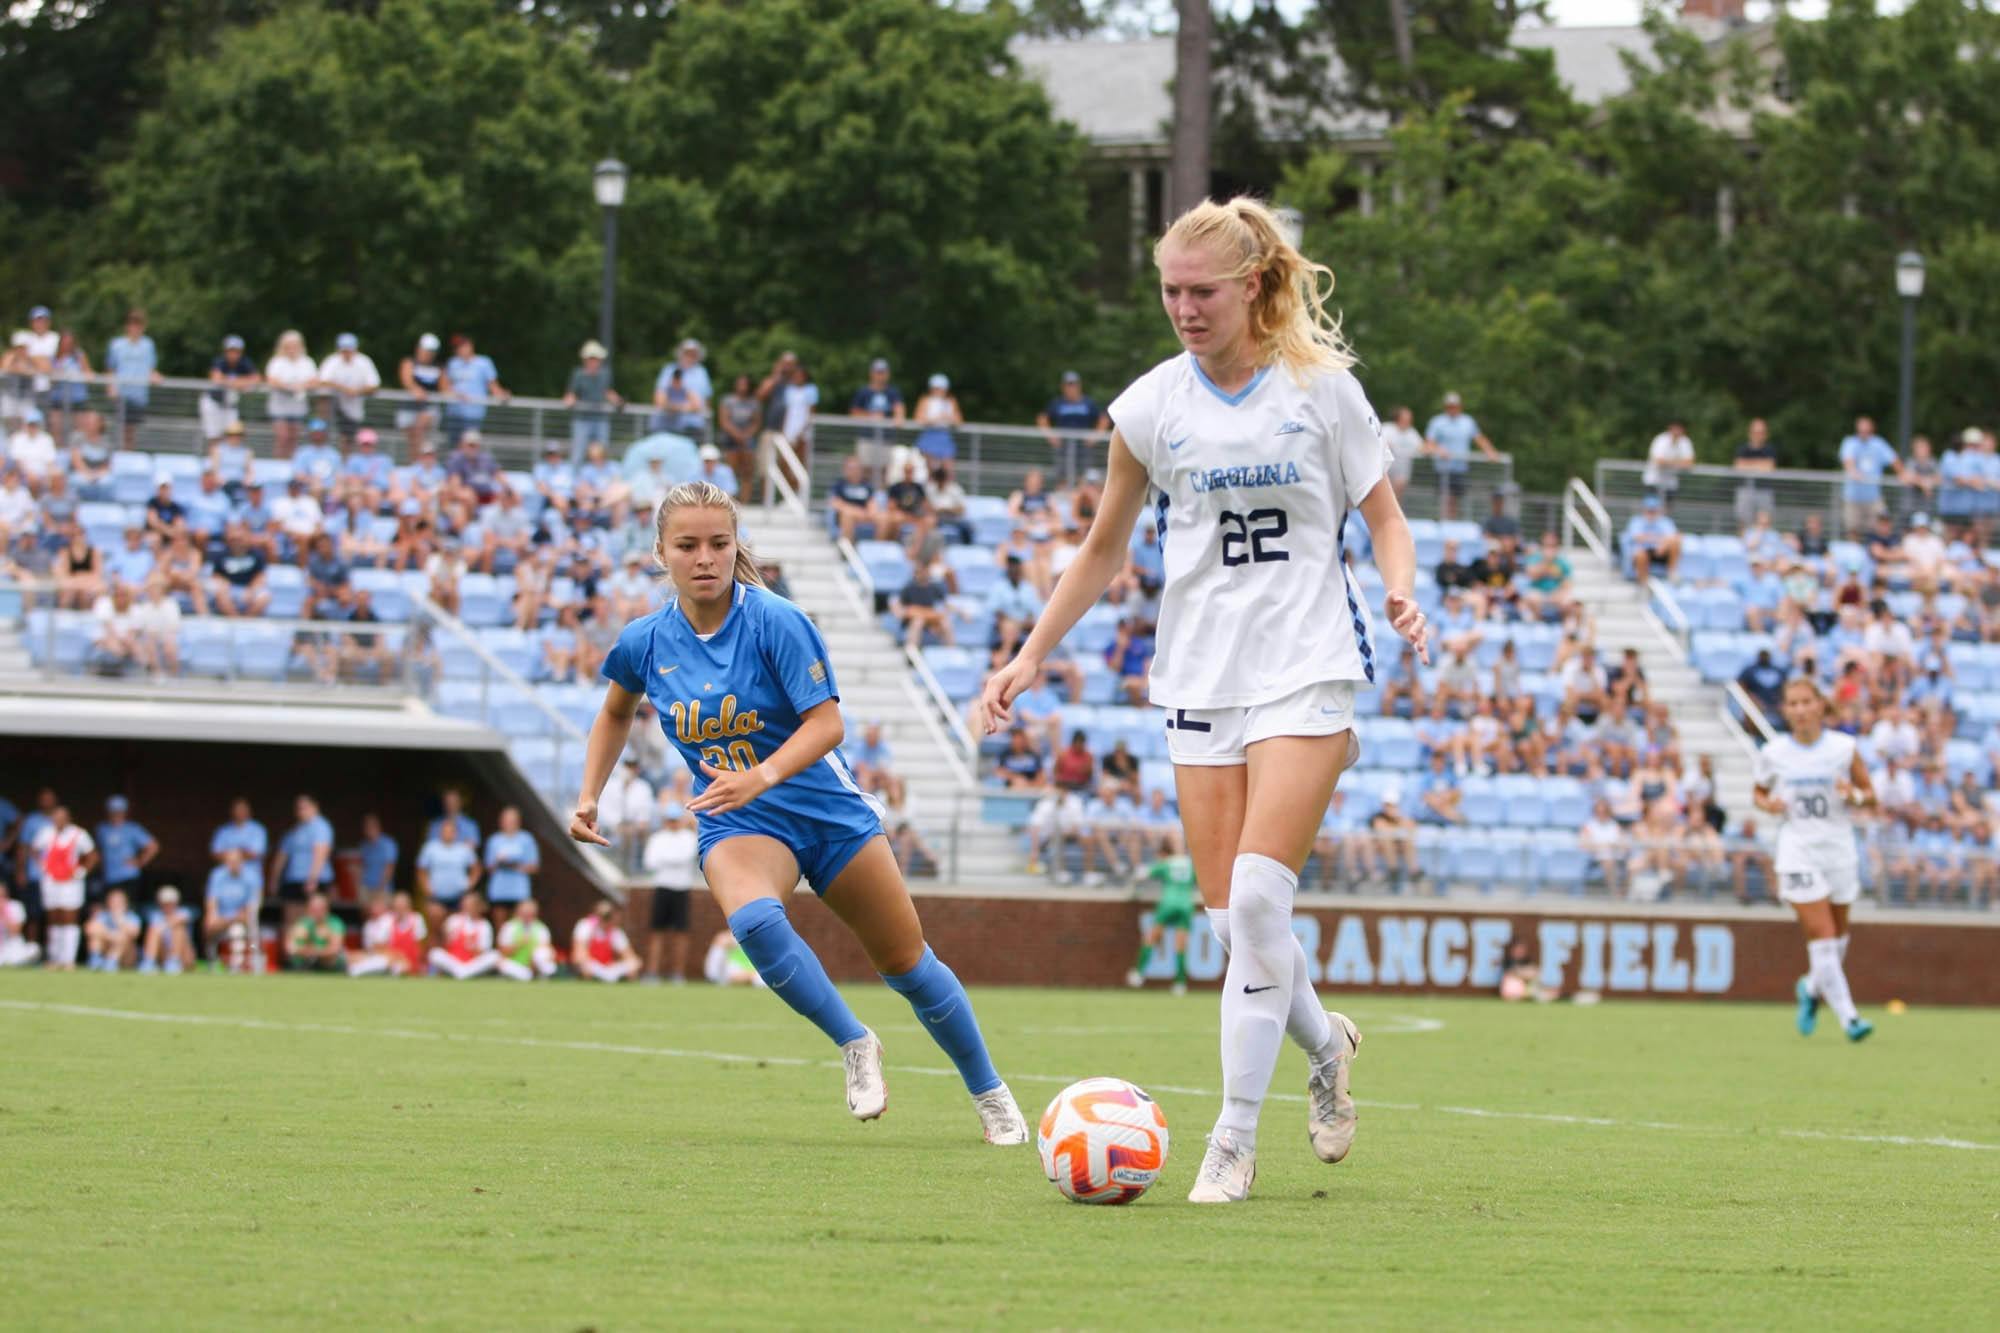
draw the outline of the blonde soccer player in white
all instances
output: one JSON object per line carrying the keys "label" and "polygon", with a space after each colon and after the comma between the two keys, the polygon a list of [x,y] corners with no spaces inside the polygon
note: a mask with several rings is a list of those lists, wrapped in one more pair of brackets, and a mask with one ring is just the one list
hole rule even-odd
{"label": "blonde soccer player in white", "polygon": [[1346,516],[1357,509],[1369,526],[1391,626],[1428,662],[1428,629],[1413,596],[1414,545],[1391,483],[1378,421],[1350,368],[1355,359],[1323,302],[1333,275],[1295,250],[1259,201],[1205,202],[1180,217],[1155,248],[1164,307],[1186,351],[1143,375],[1112,404],[1108,478],[1096,522],[1016,659],[990,678],[980,704],[989,733],[1010,723],[1010,702],[1034,681],[1045,659],[1124,564],[1126,541],[1150,496],[1166,565],[1149,699],[1164,710],[1182,820],[1211,924],[1230,956],[1220,1006],[1224,1101],[1190,1200],[1240,1203],[1252,1188],[1258,1117],[1286,1034],[1309,1054],[1309,1141],[1324,1162],[1345,1157],[1357,1125],[1347,1072],[1361,1037],[1351,1020],[1321,1009],[1289,923],[1299,877],[1340,774],[1356,760],[1355,684],[1373,679],[1381,656],[1362,591],[1344,565],[1340,534]]}
{"label": "blonde soccer player in white", "polygon": [[1797,1028],[1803,1036],[1813,1033],[1820,1004],[1831,1007],[1850,1041],[1859,1042],[1873,1033],[1873,1025],[1858,1015],[1843,967],[1849,940],[1849,911],[1859,895],[1859,859],[1849,809],[1871,806],[1876,797],[1853,736],[1825,728],[1828,702],[1816,683],[1806,676],[1795,676],[1785,685],[1780,705],[1790,733],[1769,741],[1758,754],[1753,799],[1759,809],[1781,818],[1774,865],[1781,898],[1791,906],[1806,936],[1809,972],[1797,981]]}

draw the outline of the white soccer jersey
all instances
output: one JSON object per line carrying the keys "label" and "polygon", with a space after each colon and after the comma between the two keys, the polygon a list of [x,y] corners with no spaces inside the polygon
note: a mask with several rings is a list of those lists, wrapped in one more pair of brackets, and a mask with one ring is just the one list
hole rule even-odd
{"label": "white soccer jersey", "polygon": [[1786,814],[1777,836],[1774,868],[1778,873],[1853,869],[1859,861],[1847,803],[1840,795],[1836,786],[1849,780],[1856,747],[1855,737],[1826,729],[1811,746],[1803,746],[1787,735],[1769,741],[1757,755],[1755,785],[1773,790],[1786,804]]}
{"label": "white soccer jersey", "polygon": [[1155,705],[1171,708],[1245,707],[1270,702],[1320,682],[1374,680],[1377,648],[1365,599],[1342,559],[1341,530],[1345,517],[1386,475],[1388,458],[1376,416],[1355,377],[1347,371],[1314,373],[1302,388],[1283,367],[1265,367],[1239,393],[1223,394],[1189,354],[1157,365],[1113,401],[1108,414],[1153,483],[1165,574],[1149,695]]}

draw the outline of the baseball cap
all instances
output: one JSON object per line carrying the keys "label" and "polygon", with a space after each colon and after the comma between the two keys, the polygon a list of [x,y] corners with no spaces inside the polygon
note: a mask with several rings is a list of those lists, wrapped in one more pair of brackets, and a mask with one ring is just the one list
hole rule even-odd
{"label": "baseball cap", "polygon": [[240,436],[246,434],[246,429],[241,420],[237,419],[229,422],[224,429],[225,435]]}
{"label": "baseball cap", "polygon": [[405,498],[399,507],[399,514],[403,516],[417,516],[423,512],[423,504],[415,498]]}
{"label": "baseball cap", "polygon": [[1983,441],[1983,431],[1977,426],[1968,426],[1961,434],[1962,444],[1977,445]]}
{"label": "baseball cap", "polygon": [[441,345],[438,336],[433,333],[427,332],[421,334],[417,342],[418,348],[422,350],[437,351]]}
{"label": "baseball cap", "polygon": [[1909,521],[1911,527],[1930,527],[1930,522],[1929,516],[1923,512],[1917,512],[1912,515]]}
{"label": "baseball cap", "polygon": [[51,311],[46,305],[35,305],[29,312],[28,316],[30,320],[51,318]]}
{"label": "baseball cap", "polygon": [[1448,406],[1462,405],[1462,400],[1460,395],[1455,391],[1445,393],[1443,400],[1444,404]]}
{"label": "baseball cap", "polygon": [[933,374],[928,381],[928,386],[933,389],[949,389],[949,378],[942,374]]}
{"label": "baseball cap", "polygon": [[349,331],[338,334],[336,341],[336,350],[358,350],[359,344],[358,337]]}
{"label": "baseball cap", "polygon": [[718,447],[712,444],[704,444],[698,451],[699,459],[720,461],[722,454]]}
{"label": "baseball cap", "polygon": [[878,357],[871,361],[869,368],[871,373],[887,373],[891,369],[890,364],[886,359]]}
{"label": "baseball cap", "polygon": [[35,423],[40,423],[45,419],[43,414],[38,408],[30,407],[24,411],[22,419],[26,422]]}
{"label": "baseball cap", "polygon": [[239,335],[232,334],[225,337],[222,344],[225,349],[242,350],[246,346],[243,338]]}
{"label": "baseball cap", "polygon": [[588,359],[592,358],[603,359],[607,356],[607,350],[600,342],[594,339],[589,339],[581,346],[579,354],[581,359]]}
{"label": "baseball cap", "polygon": [[705,351],[702,343],[697,339],[690,337],[682,340],[678,347],[677,351],[685,351],[692,350],[699,354]]}
{"label": "baseball cap", "polygon": [[106,800],[106,811],[116,813],[128,812],[129,806],[128,799],[121,795],[113,795]]}
{"label": "baseball cap", "polygon": [[1643,507],[1648,510],[1656,510],[1661,508],[1661,500],[1659,496],[1655,494],[1647,494],[1643,501]]}
{"label": "baseball cap", "polygon": [[458,441],[462,444],[467,442],[480,443],[483,439],[481,432],[476,428],[466,429]]}
{"label": "baseball cap", "polygon": [[371,428],[363,428],[356,432],[355,438],[357,445],[367,445],[377,443],[379,438],[377,432]]}
{"label": "baseball cap", "polygon": [[1066,384],[1073,383],[1080,383],[1080,374],[1074,370],[1066,370],[1061,377],[1061,381]]}
{"label": "baseball cap", "polygon": [[313,432],[323,432],[327,430],[327,424],[323,418],[314,417],[309,420],[307,424],[308,431]]}
{"label": "baseball cap", "polygon": [[157,901],[164,904],[177,904],[181,901],[178,888],[172,885],[162,886],[157,895]]}

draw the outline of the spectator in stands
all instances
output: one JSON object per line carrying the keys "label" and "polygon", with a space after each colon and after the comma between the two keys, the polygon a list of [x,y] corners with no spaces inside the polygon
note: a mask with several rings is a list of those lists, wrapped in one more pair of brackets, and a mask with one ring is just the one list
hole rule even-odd
{"label": "spectator in stands", "polygon": [[268,611],[270,594],[266,584],[267,563],[264,556],[249,545],[249,533],[240,522],[231,522],[224,529],[224,549],[211,558],[213,574],[210,580],[209,597],[217,613],[227,617],[261,617]]}
{"label": "spectator in stands", "polygon": [[232,844],[221,852],[219,861],[210,871],[205,885],[202,933],[205,949],[210,957],[215,957],[217,943],[233,925],[241,925],[246,931],[255,929],[261,895],[261,883],[242,846]]}
{"label": "spectator in stands", "polygon": [[1128,703],[1141,707],[1147,704],[1149,675],[1154,649],[1154,639],[1150,626],[1134,618],[1129,617],[1120,621],[1113,641],[1105,650],[1105,659]]}
{"label": "spectator in stands", "polygon": [[742,485],[754,486],[756,478],[757,438],[760,410],[749,375],[737,375],[731,385],[730,392],[722,397],[717,407],[716,421],[720,443],[730,469]]}
{"label": "spectator in stands", "polygon": [[850,542],[861,540],[860,526],[869,525],[871,534],[885,535],[887,523],[886,512],[878,506],[874,489],[867,480],[865,467],[859,457],[850,455],[843,463],[841,476],[829,487],[829,503],[837,522],[841,538]]}
{"label": "spectator in stands", "polygon": [[289,927],[299,911],[312,895],[322,892],[333,884],[333,830],[312,796],[301,794],[294,800],[295,824],[282,838],[267,868],[266,894],[283,904],[285,926]]}
{"label": "spectator in stands", "polygon": [[913,653],[924,647],[927,634],[933,636],[936,642],[946,645],[955,644],[951,615],[946,603],[948,592],[944,580],[945,572],[941,560],[930,560],[918,566],[908,583],[890,598],[890,611],[903,628],[905,647]]}
{"label": "spectator in stands", "polygon": [[852,769],[856,781],[864,790],[882,793],[891,805],[901,805],[905,798],[904,783],[894,772],[892,751],[879,722],[871,721],[864,726],[860,741],[843,749]]}
{"label": "spectator in stands", "polygon": [[156,895],[155,906],[148,915],[139,970],[144,973],[163,972],[169,975],[178,974],[194,966],[196,959],[192,931],[192,914],[182,905],[178,888],[168,885],[161,888]]}
{"label": "spectator in stands", "polygon": [[280,335],[264,370],[264,381],[268,387],[267,410],[273,423],[273,449],[276,457],[289,459],[298,443],[301,428],[310,410],[310,396],[318,387],[318,365],[308,354],[302,335],[296,330],[287,330]]}
{"label": "spectator in stands", "polygon": [[123,888],[114,888],[107,891],[104,903],[93,910],[86,924],[84,937],[87,953],[87,969],[94,972],[115,972],[137,965],[142,932],[141,919],[129,908],[130,898]]}
{"label": "spectator in stands", "polygon": [[1421,882],[1426,876],[1418,859],[1417,824],[1401,807],[1401,794],[1393,788],[1382,793],[1380,808],[1369,818],[1366,851],[1372,877],[1389,879],[1392,892],[1402,893],[1412,881]]}
{"label": "spectator in stands", "polygon": [[504,923],[512,910],[532,896],[532,876],[540,872],[539,851],[533,835],[524,830],[519,808],[510,804],[500,811],[497,829],[488,837],[485,848],[486,890],[496,922]]}
{"label": "spectator in stands", "polygon": [[[441,944],[430,951],[429,960],[433,972],[461,980],[470,979],[494,971],[500,963],[500,957],[494,948],[494,932],[478,893],[466,889],[458,901],[456,910],[442,921]],[[437,904],[432,902],[426,909],[435,912]]]}
{"label": "spectator in stands", "polygon": [[956,457],[956,445],[953,430],[965,424],[957,399],[951,394],[949,378],[941,373],[929,376],[926,394],[915,405],[912,416],[919,429],[915,445],[926,461],[951,460]]}
{"label": "spectator in stands", "polygon": [[478,823],[464,809],[462,792],[456,787],[444,787],[439,796],[440,814],[427,823],[426,838],[436,838],[444,825],[450,823],[456,827],[461,842],[477,851],[481,832]]}
{"label": "spectator in stands", "polygon": [[482,572],[505,575],[513,572],[532,545],[535,528],[513,487],[503,482],[497,489],[497,502],[486,509],[480,522],[484,539],[475,563]]}
{"label": "spectator in stands", "polygon": [[33,966],[40,958],[40,947],[26,937],[27,915],[24,905],[12,895],[4,876],[0,874],[0,968]]}
{"label": "spectator in stands", "polygon": [[998,758],[995,770],[1007,789],[1026,792],[1043,788],[1044,759],[1027,727],[1018,725],[1010,731],[1007,747]]}
{"label": "spectator in stands", "polygon": [[1433,571],[1434,582],[1442,593],[1474,587],[1477,581],[1472,565],[1461,558],[1459,542],[1447,539],[1442,546],[1440,559]]}
{"label": "spectator in stands", "polygon": [[1424,453],[1431,458],[1438,479],[1442,517],[1455,520],[1463,492],[1472,448],[1476,445],[1485,458],[1497,461],[1503,457],[1479,427],[1476,419],[1464,411],[1460,394],[1449,391],[1444,397],[1442,410],[1431,418],[1424,430]]}
{"label": "spectator in stands", "polygon": [[498,933],[498,972],[510,979],[523,982],[554,977],[558,966],[550,929],[539,918],[539,904],[529,897],[518,903],[514,916],[504,921]]}
{"label": "spectator in stands", "polygon": [[1587,876],[1593,873],[1611,893],[1622,891],[1623,854],[1627,838],[1626,830],[1613,816],[1612,808],[1607,801],[1600,799],[1593,803],[1592,814],[1579,831],[1579,845],[1590,859]]}
{"label": "spectator in stands", "polygon": [[139,523],[131,523],[125,528],[123,546],[107,554],[105,564],[108,583],[113,589],[122,588],[129,592],[142,587],[154,573],[156,558],[153,548],[147,544],[145,531]]}
{"label": "spectator in stands", "polygon": [[461,581],[470,570],[459,539],[453,536],[443,536],[436,542],[436,548],[424,563],[428,582],[427,595],[440,609],[454,616],[458,614],[461,603]]}
{"label": "spectator in stands", "polygon": [[8,459],[0,467],[0,542],[10,544],[20,536],[38,537],[38,506],[19,465]]}
{"label": "spectator in stands", "polygon": [[647,948],[647,978],[680,984],[686,979],[690,894],[697,880],[698,838],[695,819],[678,803],[664,808],[660,826],[647,839],[641,864],[653,887]]}
{"label": "spectator in stands", "polygon": [[[1135,841],[1142,831],[1137,802],[1115,781],[1101,780],[1085,805],[1083,827],[1085,882],[1095,887],[1107,879],[1127,880],[1136,876],[1145,862]],[[1090,870],[1094,859],[1103,861],[1104,871],[1101,875]]]}
{"label": "spectator in stands", "polygon": [[94,451],[101,450],[102,420],[89,406],[90,386],[96,377],[87,353],[72,331],[63,329],[60,333],[49,377],[49,387],[42,398],[52,431],[64,445],[75,445],[82,441],[91,443]]}
{"label": "spectator in stands", "polygon": [[221,439],[231,424],[240,424],[239,407],[241,393],[256,388],[261,381],[256,364],[244,354],[244,340],[233,333],[223,340],[221,353],[211,362],[209,374],[210,387],[199,401],[199,416],[203,439],[212,445]]}
{"label": "spectator in stands", "polygon": [[305,900],[303,911],[290,925],[286,933],[286,965],[289,970],[307,972],[341,972],[346,970],[345,923],[330,911],[330,900],[324,892],[314,891]]}
{"label": "spectator in stands", "polygon": [[1905,480],[1905,471],[1893,447],[1877,433],[1874,420],[1866,415],[1857,417],[1853,433],[1843,439],[1839,449],[1839,460],[1846,479],[1843,484],[1843,522],[1849,534],[1863,532],[1882,509],[1882,479],[1886,473],[1893,473],[1898,481]]}
{"label": "spectator in stands", "polygon": [[956,481],[953,463],[941,460],[932,465],[926,490],[929,506],[936,520],[938,534],[946,543],[963,545],[972,544],[973,530],[967,517],[968,497],[963,487]]}
{"label": "spectator in stands", "polygon": [[106,675],[121,675],[132,669],[152,670],[154,665],[149,643],[141,628],[130,585],[114,582],[109,593],[99,595],[93,606],[93,636],[90,649],[90,664],[93,670]]}
{"label": "spectator in stands", "polygon": [[819,404],[819,389],[807,367],[794,357],[779,397],[782,404],[781,434],[803,461],[809,461],[812,438],[812,416]]}
{"label": "spectator in stands", "polygon": [[1510,485],[1503,485],[1495,488],[1490,497],[1490,512],[1482,525],[1482,531],[1492,544],[1510,543],[1518,547],[1522,534],[1521,523],[1511,510],[1509,503],[1518,490]]}
{"label": "spectator in stands", "polygon": [[45,426],[41,409],[31,407],[24,412],[21,426],[10,436],[8,443],[8,458],[20,470],[32,493],[40,493],[59,469],[57,443]]}
{"label": "spectator in stands", "polygon": [[65,539],[53,559],[51,571],[55,581],[58,608],[70,610],[90,610],[96,605],[105,587],[103,559],[80,526],[73,519],[62,529]]}
{"label": "spectator in stands", "polygon": [[512,393],[499,381],[497,369],[491,359],[477,352],[473,339],[465,334],[452,338],[452,355],[445,365],[441,390],[446,400],[444,423],[448,443],[455,446],[466,432],[477,431],[484,421],[490,403],[505,403]]}
{"label": "spectator in stands", "polygon": [[437,822],[418,854],[415,865],[419,887],[424,896],[424,908],[434,933],[442,927],[446,912],[464,901],[470,910],[478,910],[483,920],[483,905],[478,905],[478,895],[469,892],[479,880],[481,871],[475,840],[461,837],[461,823],[454,818]]}
{"label": "spectator in stands", "polygon": [[386,895],[394,891],[399,850],[396,840],[385,832],[379,815],[370,811],[362,815],[360,821],[360,839],[356,850],[359,856],[359,890],[363,896],[378,894]]}
{"label": "spectator in stands", "polygon": [[651,430],[677,432],[699,442],[705,439],[708,408],[713,399],[713,384],[703,360],[704,349],[697,340],[688,337],[678,346],[675,359],[663,366],[656,378],[652,400],[654,409],[650,422]]}
{"label": "spectator in stands", "polygon": [[1002,578],[990,585],[985,598],[986,609],[994,618],[993,639],[996,649],[1010,659],[1020,643],[1031,629],[1042,608],[1042,598],[1033,586],[1026,581],[1024,568],[1019,558],[1010,556],[1006,561]]}
{"label": "spectator in stands", "polygon": [[1648,495],[1639,514],[1627,529],[1627,538],[1630,543],[1637,582],[1643,592],[1656,566],[1663,566],[1669,582],[1677,578],[1682,548],[1682,540],[1674,521],[1665,514],[1658,496]]}
{"label": "spectator in stands", "polygon": [[1412,410],[1406,406],[1398,406],[1393,410],[1391,423],[1381,430],[1381,439],[1390,456],[1388,476],[1399,499],[1407,488],[1413,474],[1415,459],[1425,453],[1424,435],[1415,428]]}
{"label": "spectator in stands", "polygon": [[909,557],[913,563],[923,560],[936,519],[930,508],[922,461],[912,458],[903,463],[897,475],[886,488],[887,529],[877,534],[884,539],[905,539]]}
{"label": "spectator in stands", "polygon": [[497,462],[484,444],[481,432],[475,427],[467,427],[459,436],[457,445],[445,463],[446,476],[445,503],[463,505],[470,511],[495,501],[498,490],[505,488]]}
{"label": "spectator in stands", "polygon": [[1088,747],[1087,734],[1079,729],[1072,733],[1068,746],[1057,754],[1051,769],[1051,786],[1029,815],[1029,875],[1042,874],[1041,857],[1049,855],[1052,876],[1060,867],[1059,849],[1051,850],[1054,844],[1077,843],[1081,850],[1088,832],[1084,818],[1086,794],[1094,787],[1095,760]]}
{"label": "spectator in stands", "polygon": [[1573,597],[1571,589],[1572,567],[1562,553],[1557,534],[1546,530],[1542,535],[1538,550],[1528,563],[1525,571],[1529,581],[1529,596],[1524,602],[1524,609],[1544,622],[1559,621]]}
{"label": "spectator in stands", "polygon": [[1084,455],[1093,443],[1092,434],[1101,435],[1110,430],[1110,419],[1097,401],[1084,393],[1081,378],[1076,370],[1068,370],[1063,373],[1058,394],[1048,402],[1035,420],[1050,445],[1065,477],[1074,478],[1078,473],[1079,456]]}
{"label": "spectator in stands", "polygon": [[147,317],[143,310],[135,307],[126,313],[123,335],[112,340],[106,350],[107,396],[115,403],[121,429],[122,448],[135,449],[138,428],[143,422],[150,403],[150,388],[162,382],[156,345],[147,334]]}
{"label": "spectator in stands", "polygon": [[572,369],[561,404],[570,411],[571,450],[579,455],[593,440],[609,445],[612,410],[622,405],[624,401],[613,386],[611,373],[606,363],[607,351],[599,341],[591,339],[582,344],[579,354],[579,365]]}
{"label": "spectator in stands", "polygon": [[211,858],[220,863],[231,849],[241,852],[246,866],[255,877],[258,885],[262,886],[268,842],[268,835],[264,825],[253,817],[252,807],[246,797],[237,797],[231,802],[229,820],[217,828],[211,837],[210,850]]}
{"label": "spectator in stands", "polygon": [[1418,776],[1416,821],[1423,824],[1443,826],[1457,826],[1466,823],[1462,808],[1463,794],[1446,749],[1439,748],[1430,753],[1428,769]]}
{"label": "spectator in stands", "polygon": [[599,799],[599,823],[615,840],[622,860],[629,870],[635,866],[654,818],[655,792],[642,773],[637,755],[628,752],[608,779]]}
{"label": "spectator in stands", "polygon": [[1629,646],[1623,649],[1621,658],[1606,674],[1606,698],[1608,709],[1621,714],[1635,714],[1644,709],[1648,701],[1645,675],[1637,649]]}
{"label": "spectator in stands", "polygon": [[[890,364],[886,359],[876,358],[870,364],[867,382],[856,390],[850,401],[849,415],[858,419],[900,425],[906,420],[907,410],[902,392],[890,379]],[[856,458],[862,465],[866,476],[879,475],[890,454],[886,432],[880,426],[858,434]]]}
{"label": "spectator in stands", "polygon": [[714,444],[704,444],[699,449],[700,471],[698,480],[709,482],[733,497],[739,494],[739,482],[736,473],[723,459],[722,451]]}
{"label": "spectator in stands", "polygon": [[1670,510],[1679,486],[1681,475],[1694,467],[1696,462],[1694,447],[1680,418],[1673,418],[1650,442],[1641,481],[1652,494],[1659,497],[1664,508]]}
{"label": "spectator in stands", "polygon": [[1053,497],[1046,491],[1044,474],[1038,469],[1030,469],[1023,477],[1021,487],[1009,495],[1008,511],[1017,523],[1026,529],[1028,537],[1036,543],[1047,542],[1055,532]]}
{"label": "spectator in stands", "polygon": [[1733,468],[1743,479],[1734,496],[1735,515],[1739,524],[1749,524],[1759,512],[1768,518],[1774,504],[1774,493],[1768,485],[1760,485],[1758,478],[1775,470],[1778,452],[1769,437],[1768,427],[1762,417],[1750,420],[1744,441],[1737,446],[1734,454]]}
{"label": "spectator in stands", "polygon": [[372,359],[360,351],[358,337],[350,331],[337,336],[335,353],[322,362],[317,371],[318,384],[332,399],[332,415],[343,438],[352,437],[364,422],[368,398],[379,390],[381,383],[379,371]]}
{"label": "spectator in stands", "polygon": [[1102,778],[1117,785],[1121,792],[1137,803],[1141,797],[1139,760],[1131,751],[1125,739],[1121,737],[1113,743],[1112,749],[1101,759],[1100,772]]}

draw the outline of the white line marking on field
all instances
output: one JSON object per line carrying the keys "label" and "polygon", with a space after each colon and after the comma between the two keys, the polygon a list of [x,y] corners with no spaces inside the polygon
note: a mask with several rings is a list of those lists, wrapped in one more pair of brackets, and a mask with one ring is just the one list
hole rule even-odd
{"label": "white line marking on field", "polygon": [[[136,1011],[60,1003],[0,1000],[0,1009],[151,1023],[290,1033],[310,1033],[437,1042],[462,1042],[530,1048],[793,1067],[842,1068],[841,1061],[576,1040],[562,1040],[448,1031],[443,1032],[304,1022],[280,1022],[242,1017]],[[1636,1128],[1667,1132],[1724,1134],[1733,1132],[1723,1128],[1567,1114],[1511,1111],[1472,1107],[1386,1102],[1357,1099],[1357,1104],[1377,1109],[1432,1112],[1459,1116],[1605,1128]],[[2000,1151],[2000,1145],[1940,1136],[1853,1134],[1801,1129],[1776,1129],[1781,1137],[1852,1143],[1974,1151]],[[890,1072],[929,1077],[956,1078],[956,1070],[935,1067],[888,1065]],[[1065,1086],[1077,1080],[1075,1076],[1013,1073],[1009,1081]],[[1151,1091],[1210,1098],[1220,1096],[1216,1089],[1152,1083]],[[1303,1095],[1272,1092],[1268,1100],[1303,1103]]]}
{"label": "white line marking on field", "polygon": [[[1067,1037],[1137,1036],[1157,1036],[1161,1030],[1157,1025],[1131,1024],[1132,1025],[1032,1026],[1009,1029],[1025,1035]],[[1349,1011],[1349,1016],[1364,1026],[1364,1036],[1434,1033],[1446,1027],[1444,1020],[1408,1015],[1389,1015],[1377,1018]]]}

